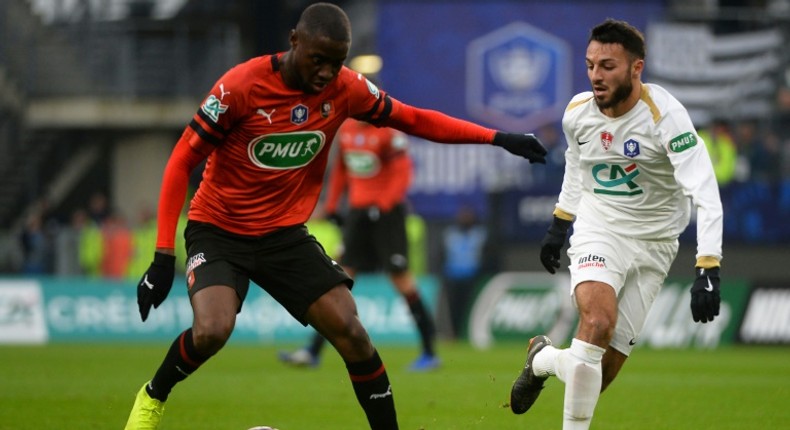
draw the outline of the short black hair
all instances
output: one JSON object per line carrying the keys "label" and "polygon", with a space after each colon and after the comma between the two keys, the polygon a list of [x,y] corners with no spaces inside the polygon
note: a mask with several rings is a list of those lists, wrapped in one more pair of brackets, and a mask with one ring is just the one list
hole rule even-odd
{"label": "short black hair", "polygon": [[594,41],[604,44],[621,44],[627,52],[634,57],[640,59],[644,59],[646,54],[645,40],[643,35],[638,29],[626,22],[609,18],[602,23],[594,27],[591,31],[588,43]]}
{"label": "short black hair", "polygon": [[335,41],[344,42],[351,42],[351,27],[349,18],[342,8],[334,4],[321,2],[313,4],[306,8],[302,13],[296,27],[300,31],[315,36],[325,36]]}

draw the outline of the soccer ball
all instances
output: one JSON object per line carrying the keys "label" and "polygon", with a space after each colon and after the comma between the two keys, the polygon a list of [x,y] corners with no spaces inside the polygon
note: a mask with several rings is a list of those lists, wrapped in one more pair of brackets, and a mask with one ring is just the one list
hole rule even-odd
{"label": "soccer ball", "polygon": [[277,429],[272,427],[266,426],[258,426],[247,429],[249,430],[279,430]]}

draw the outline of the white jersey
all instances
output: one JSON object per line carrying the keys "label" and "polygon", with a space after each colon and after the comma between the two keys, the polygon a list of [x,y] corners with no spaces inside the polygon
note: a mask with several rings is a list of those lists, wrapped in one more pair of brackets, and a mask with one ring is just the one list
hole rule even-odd
{"label": "white jersey", "polygon": [[688,226],[692,202],[697,210],[697,256],[711,256],[721,259],[723,216],[720,196],[711,161],[704,143],[697,133],[685,108],[662,87],[652,84],[643,84],[641,98],[629,112],[617,118],[610,118],[601,113],[591,92],[580,93],[573,98],[566,109],[562,122],[567,144],[565,174],[557,208],[576,217],[586,225],[606,230],[618,235],[646,240],[675,240]]}

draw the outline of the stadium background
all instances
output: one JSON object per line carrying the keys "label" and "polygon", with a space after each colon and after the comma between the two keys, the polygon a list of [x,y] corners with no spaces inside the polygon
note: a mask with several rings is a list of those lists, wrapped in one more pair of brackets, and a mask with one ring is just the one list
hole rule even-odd
{"label": "stadium background", "polygon": [[[84,340],[169,339],[189,321],[185,294],[174,293],[149,326],[137,322],[133,285],[148,263],[155,229],[153,222],[162,170],[172,147],[210,85],[229,67],[252,56],[287,49],[287,33],[308,1],[4,0],[0,6],[0,273],[0,342],[19,343]],[[725,211],[723,316],[717,323],[703,327],[690,324],[687,287],[691,280],[695,249],[693,224],[682,238],[680,252],[642,342],[653,347],[717,346],[721,343],[790,343],[790,275],[785,266],[790,246],[790,123],[790,1],[615,1],[434,1],[338,1],[349,13],[355,34],[351,55],[378,54],[383,59],[382,86],[398,99],[511,131],[538,132],[557,127],[565,103],[574,93],[588,89],[582,60],[589,27],[609,16],[630,21],[647,32],[649,57],[645,80],[664,84],[686,104],[701,130],[720,122],[731,130],[736,154],[722,169],[733,171],[720,179]],[[415,213],[412,240],[422,285],[440,317],[440,329],[447,330],[440,284],[441,233],[462,205],[476,208],[493,238],[492,269],[481,283],[479,306],[471,308],[470,341],[483,348],[495,340],[522,339],[538,331],[553,331],[567,338],[574,321],[563,294],[566,278],[544,276],[537,257],[538,242],[547,226],[560,183],[561,162],[535,167],[487,147],[454,147],[411,140],[417,173],[409,197]],[[372,275],[358,293],[374,336],[388,342],[412,341],[407,314],[383,279]],[[298,340],[304,333],[280,317],[265,296],[254,296],[255,306],[248,306],[238,338],[276,342]],[[72,222],[82,216],[89,218],[75,240]],[[758,134],[749,142],[739,131],[750,124]]]}

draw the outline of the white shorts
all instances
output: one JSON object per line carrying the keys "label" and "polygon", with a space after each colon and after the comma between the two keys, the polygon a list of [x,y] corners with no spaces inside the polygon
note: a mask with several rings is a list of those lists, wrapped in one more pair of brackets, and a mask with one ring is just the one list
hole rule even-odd
{"label": "white shorts", "polygon": [[615,349],[628,356],[632,350],[643,327],[650,308],[663,285],[670,267],[676,256],[678,248],[678,240],[660,241],[650,241],[621,237],[597,228],[592,228],[576,222],[574,226],[574,232],[570,239],[570,247],[567,253],[570,259],[571,289],[572,297],[577,284],[586,281],[598,281],[612,286],[618,298],[618,313],[614,336],[610,344]]}

